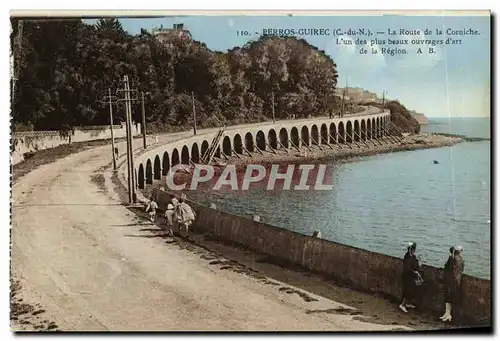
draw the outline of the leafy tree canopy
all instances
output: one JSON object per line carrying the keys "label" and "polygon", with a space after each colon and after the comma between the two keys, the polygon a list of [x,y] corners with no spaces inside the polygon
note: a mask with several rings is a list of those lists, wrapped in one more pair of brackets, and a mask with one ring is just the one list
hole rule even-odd
{"label": "leafy tree canopy", "polygon": [[[14,57],[17,68],[13,107],[13,126],[27,126],[39,130],[66,130],[78,125],[100,125],[109,123],[109,108],[101,102],[109,87],[117,96],[116,89],[123,86],[123,76],[128,74],[132,88],[146,92],[146,118],[149,129],[162,131],[184,129],[192,124],[192,93],[194,94],[198,125],[203,127],[262,121],[272,118],[272,95],[274,91],[276,119],[285,118],[292,114],[301,117],[323,115],[339,107],[339,101],[334,92],[337,82],[337,66],[330,57],[305,41],[291,37],[263,37],[242,47],[237,47],[225,53],[211,51],[202,43],[175,34],[162,42],[143,28],[138,35],[129,35],[116,18],[105,18],[92,25],[73,19],[43,21],[27,20],[23,22],[23,31],[16,49],[17,19],[12,19],[11,41],[14,47]],[[124,110],[122,106],[115,106],[115,121],[124,120]],[[140,120],[140,101],[132,104],[134,120]],[[141,98],[139,93],[131,97]]]}

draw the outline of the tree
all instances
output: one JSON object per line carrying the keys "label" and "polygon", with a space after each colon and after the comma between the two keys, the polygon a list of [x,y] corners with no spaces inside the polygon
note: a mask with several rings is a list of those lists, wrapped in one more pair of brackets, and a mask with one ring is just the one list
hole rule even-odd
{"label": "tree", "polygon": [[[114,90],[122,86],[123,75],[127,75],[134,83],[130,85],[148,93],[146,104],[146,119],[149,126],[158,131],[185,129],[192,124],[192,96],[193,91],[199,126],[203,127],[268,120],[272,119],[271,96],[275,94],[276,118],[285,118],[291,114],[304,117],[321,115],[340,106],[334,95],[338,77],[334,60],[304,40],[291,37],[284,38],[267,36],[224,53],[211,51],[205,44],[175,35],[162,42],[145,30],[134,36],[127,34],[117,18],[105,18],[92,25],[73,19],[50,21],[27,20],[24,24],[22,54],[15,54],[16,60],[20,65],[14,106],[13,123],[16,127],[29,126],[42,130],[56,129],[65,131],[79,125],[101,125],[110,123],[108,109],[100,103],[104,92],[110,87]],[[132,103],[132,115],[135,120],[140,119],[140,105]],[[123,107],[115,111],[117,121],[124,120]],[[394,121],[409,125],[410,119]],[[16,36],[14,29],[11,40]]]}
{"label": "tree", "polygon": [[96,25],[98,32],[109,33],[118,33],[122,34],[125,32],[122,25],[118,20],[117,18],[102,18],[104,19],[99,19]]}

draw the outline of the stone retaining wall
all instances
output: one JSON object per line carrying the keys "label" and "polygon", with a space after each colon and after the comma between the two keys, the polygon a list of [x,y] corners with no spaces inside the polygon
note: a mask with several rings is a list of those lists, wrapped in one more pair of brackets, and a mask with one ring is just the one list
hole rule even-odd
{"label": "stone retaining wall", "polygon": [[[61,135],[58,131],[41,131],[17,132],[12,134],[11,156],[13,165],[23,161],[26,153],[35,152],[37,151],[56,147],[60,145],[78,142],[107,139],[111,139],[111,131],[109,125],[105,126],[89,126],[75,127],[74,131],[69,135],[65,136]],[[113,126],[114,137],[119,138],[126,137],[126,127],[124,122],[123,124]],[[133,135],[141,134],[141,129],[140,124],[132,124]]]}
{"label": "stone retaining wall", "polygon": [[[195,203],[189,202],[198,214],[193,230],[209,234],[217,239],[246,247],[254,251],[265,254],[279,261],[299,266],[330,278],[346,286],[366,292],[381,294],[393,300],[399,300],[401,296],[401,283],[402,259],[360,249],[326,240],[311,237],[238,216],[223,212]],[[462,285],[463,297],[459,316],[465,323],[484,326],[491,325],[491,281],[464,275]],[[422,288],[422,306],[441,315],[444,308],[443,296],[443,285],[439,281],[443,270],[430,266],[423,265],[424,286]],[[155,189],[152,193],[157,199],[160,209],[164,209],[170,200],[168,193]]]}

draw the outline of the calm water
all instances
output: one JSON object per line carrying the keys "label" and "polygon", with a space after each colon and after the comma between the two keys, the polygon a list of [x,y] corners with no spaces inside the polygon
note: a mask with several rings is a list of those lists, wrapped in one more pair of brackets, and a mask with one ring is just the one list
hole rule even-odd
{"label": "calm water", "polygon": [[[323,238],[353,246],[398,257],[404,254],[407,242],[414,241],[418,246],[418,252],[426,264],[442,267],[447,257],[449,247],[458,244],[464,246],[464,257],[466,261],[465,273],[482,278],[490,278],[490,141],[460,143],[452,147],[394,153],[363,158],[355,162],[334,165],[332,180],[335,187],[330,191],[284,191],[278,194],[259,189],[236,193],[229,191],[210,193],[209,197],[221,210],[245,216],[259,214],[264,222],[309,235],[318,227],[322,232]],[[451,120],[451,126],[448,119],[432,119],[423,131],[454,133],[475,137],[490,137],[490,119],[474,119],[458,118]],[[439,160],[439,164],[433,164],[433,160]]]}

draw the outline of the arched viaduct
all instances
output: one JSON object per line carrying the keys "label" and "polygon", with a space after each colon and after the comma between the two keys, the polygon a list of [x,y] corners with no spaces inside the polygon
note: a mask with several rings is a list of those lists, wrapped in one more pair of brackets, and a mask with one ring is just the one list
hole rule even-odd
{"label": "arched viaduct", "polygon": [[[333,119],[321,118],[302,120],[279,121],[275,124],[266,122],[261,124],[227,127],[218,145],[216,156],[221,156],[221,152],[230,157],[237,155],[248,155],[247,151],[251,152],[279,150],[291,149],[297,147],[331,144],[347,144],[376,139],[383,137],[390,119],[389,111],[381,112],[370,106],[364,113],[359,115]],[[152,184],[156,181],[160,181],[166,177],[170,168],[179,164],[202,163],[201,158],[217,135],[217,131],[195,135],[189,138],[163,144],[136,157],[135,162],[135,175],[138,189],[143,189],[145,185]]]}

